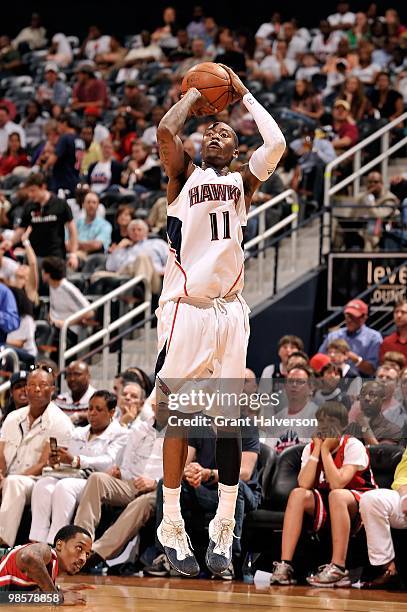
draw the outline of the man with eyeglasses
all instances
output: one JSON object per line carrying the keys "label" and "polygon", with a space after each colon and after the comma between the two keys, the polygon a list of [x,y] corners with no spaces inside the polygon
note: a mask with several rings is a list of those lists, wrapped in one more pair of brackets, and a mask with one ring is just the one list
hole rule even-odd
{"label": "man with eyeglasses", "polygon": [[407,299],[405,298],[397,301],[394,307],[393,315],[396,331],[388,336],[385,337],[381,346],[379,355],[381,363],[383,361],[385,353],[389,351],[396,351],[403,354],[405,357],[407,363]]}
{"label": "man with eyeglasses", "polygon": [[360,299],[353,299],[346,304],[344,308],[345,326],[329,333],[321,345],[318,352],[323,353],[327,353],[327,347],[333,340],[344,339],[350,347],[348,354],[348,361],[350,368],[347,376],[353,377],[361,375],[366,377],[374,375],[379,363],[379,351],[382,341],[382,337],[379,332],[365,325],[368,315],[368,305]]}
{"label": "man with eyeglasses", "polygon": [[9,414],[3,424],[0,437],[0,481],[1,495],[0,518],[0,546],[13,547],[25,506],[30,500],[31,494],[36,478],[41,475],[43,468],[47,465],[50,448],[49,443],[50,437],[55,437],[59,446],[66,446],[72,434],[72,424],[70,420],[51,399],[55,390],[54,377],[51,370],[44,365],[33,369],[28,373],[26,386],[28,405]]}

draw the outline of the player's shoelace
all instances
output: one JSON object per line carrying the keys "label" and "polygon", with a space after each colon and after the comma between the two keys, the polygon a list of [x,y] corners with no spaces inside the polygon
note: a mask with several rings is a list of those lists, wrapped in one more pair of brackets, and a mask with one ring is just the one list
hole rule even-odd
{"label": "player's shoelace", "polygon": [[165,527],[162,531],[165,538],[165,545],[168,547],[173,548],[181,553],[181,558],[185,558],[192,555],[192,550],[193,550],[190,539],[185,530],[183,521],[180,522],[166,521]]}
{"label": "player's shoelace", "polygon": [[218,553],[218,550],[222,555],[226,556],[229,554],[229,550],[233,543],[233,538],[240,539],[233,533],[234,525],[234,521],[227,519],[219,519],[220,526],[215,534],[216,539],[214,539],[215,543],[214,552]]}

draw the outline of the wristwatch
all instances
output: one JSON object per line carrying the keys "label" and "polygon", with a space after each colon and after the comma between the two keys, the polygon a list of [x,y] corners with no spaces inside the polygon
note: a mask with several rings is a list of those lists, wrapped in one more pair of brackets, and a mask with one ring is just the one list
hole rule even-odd
{"label": "wristwatch", "polygon": [[362,426],[361,429],[362,433],[368,433],[366,432],[370,431],[370,426]]}
{"label": "wristwatch", "polygon": [[215,473],[214,469],[211,469],[210,472],[209,479],[208,477],[208,482],[210,482],[215,479]]}
{"label": "wristwatch", "polygon": [[71,463],[71,467],[75,469],[79,467],[80,460],[79,456],[74,456],[72,461]]}

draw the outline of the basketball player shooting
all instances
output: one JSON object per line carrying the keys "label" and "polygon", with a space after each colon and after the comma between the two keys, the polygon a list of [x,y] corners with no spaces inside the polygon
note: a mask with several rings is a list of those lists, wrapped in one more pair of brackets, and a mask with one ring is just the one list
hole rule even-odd
{"label": "basketball player shooting", "polygon": [[[267,111],[251,94],[236,74],[228,67],[222,66],[229,73],[235,99],[241,99],[256,123],[264,142],[253,154],[249,162],[238,172],[229,172],[231,161],[238,156],[238,138],[233,129],[225,123],[215,121],[205,131],[202,144],[202,167],[196,166],[185,152],[179,134],[190,114],[212,114],[208,102],[198,89],[190,88],[162,119],[157,130],[160,157],[169,180],[167,188],[168,212],[167,228],[170,250],[157,317],[159,352],[156,369],[157,402],[165,403],[165,396],[175,392],[195,379],[235,380],[243,388],[249,330],[247,305],[242,297],[244,257],[242,227],[246,226],[247,213],[255,189],[273,173],[285,149],[285,139],[277,124]],[[163,519],[157,530],[157,535],[172,567],[184,576],[196,576],[200,570],[185,530],[180,507],[181,482],[188,452],[188,429],[168,424],[163,453],[164,480],[163,493]],[[207,568],[219,576],[228,569],[231,561],[242,447],[240,428],[217,427],[216,456],[219,478],[218,488],[219,500],[216,515],[209,525],[209,544],[206,556]],[[195,413],[206,409],[193,406],[177,407],[177,411],[170,414],[185,416],[185,412]],[[231,417],[239,417],[239,406],[224,411]],[[224,407],[220,405],[208,411],[208,415],[221,414]]]}

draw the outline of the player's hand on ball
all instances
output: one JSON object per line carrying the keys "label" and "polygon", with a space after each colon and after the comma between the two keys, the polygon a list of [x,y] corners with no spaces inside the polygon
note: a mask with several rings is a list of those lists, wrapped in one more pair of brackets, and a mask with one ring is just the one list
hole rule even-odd
{"label": "player's hand on ball", "polygon": [[235,95],[234,97],[234,101],[243,98],[244,95],[250,91],[247,88],[243,83],[237,74],[229,67],[221,63],[218,64],[221,66],[228,72]]}

